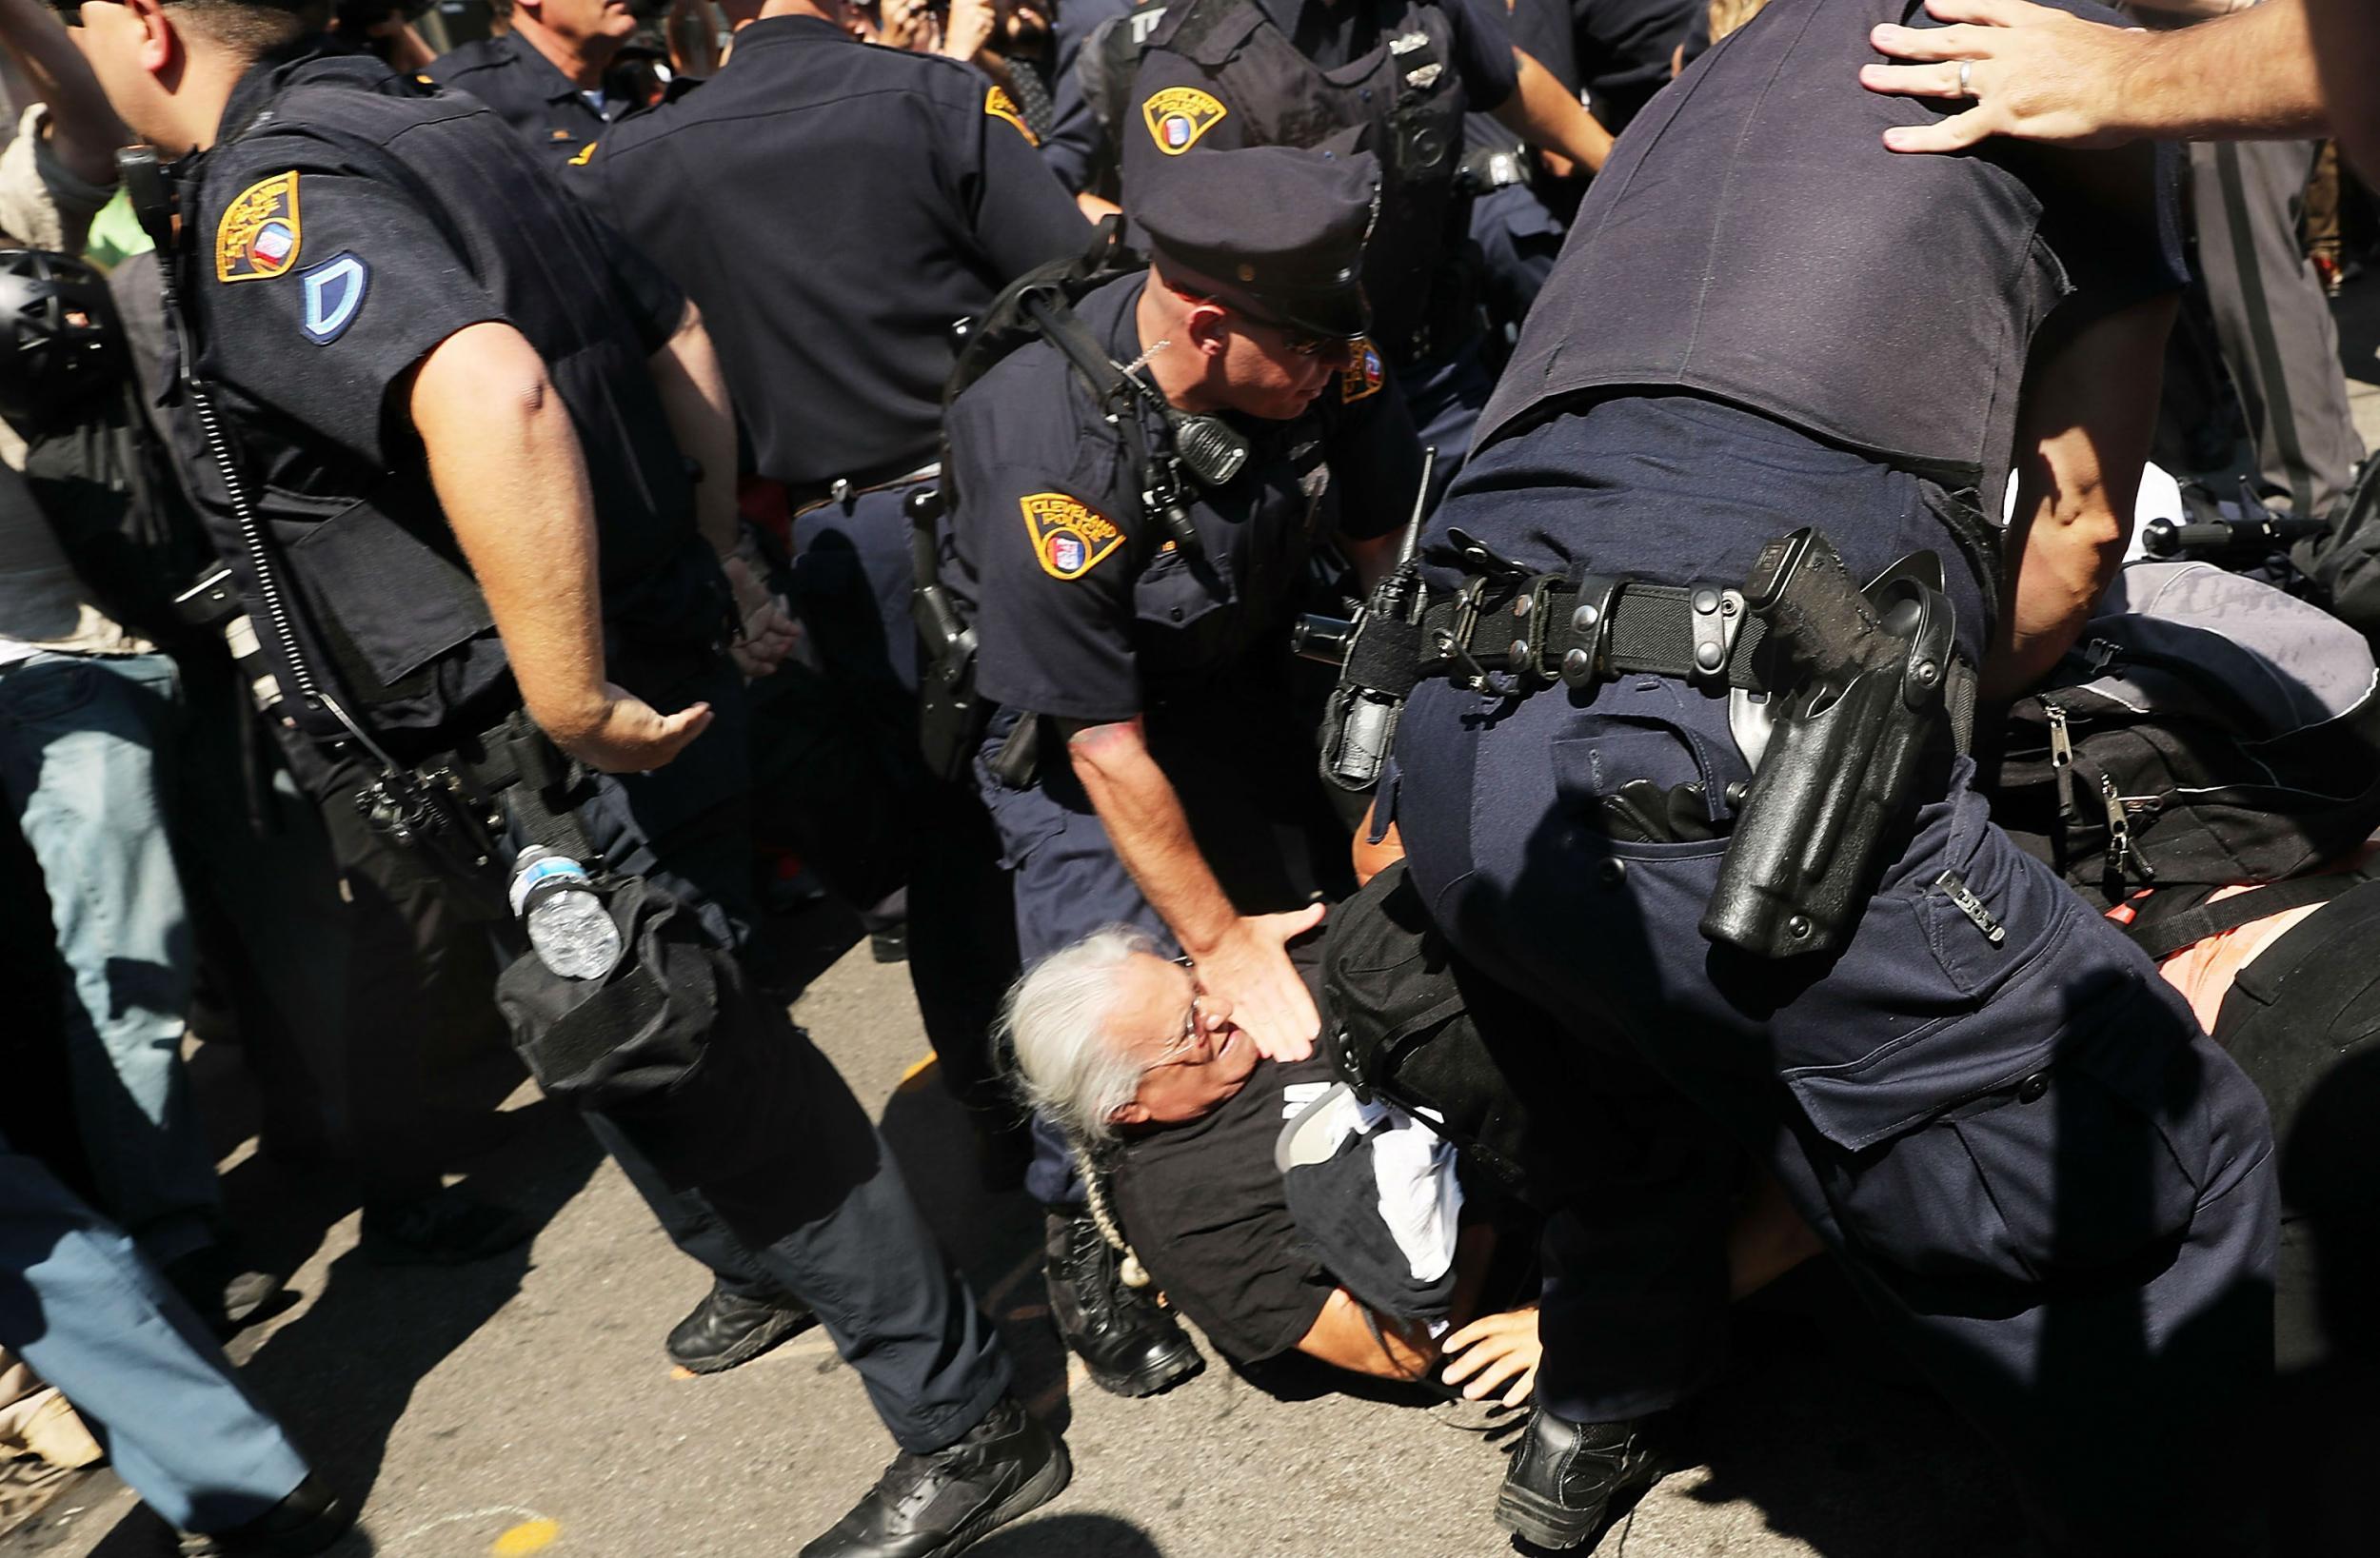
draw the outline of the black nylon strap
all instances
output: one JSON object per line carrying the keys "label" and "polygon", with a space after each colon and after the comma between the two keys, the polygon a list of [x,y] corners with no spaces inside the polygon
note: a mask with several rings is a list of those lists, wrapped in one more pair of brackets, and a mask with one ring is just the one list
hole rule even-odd
{"label": "black nylon strap", "polygon": [[[2152,896],[2149,908],[2124,927],[2125,934],[2153,958],[2164,958],[2207,938],[2291,910],[2326,902],[2363,883],[2367,878],[2358,872],[2344,872],[2296,878],[2261,886],[2211,903],[2192,895],[2158,893]],[[2158,899],[2167,898],[2174,907],[2159,910]]]}
{"label": "black nylon strap", "polygon": [[[1538,593],[1529,611],[1546,614],[1535,667],[1511,664],[1508,644],[1527,635],[1527,619],[1514,615],[1513,604],[1525,592],[1512,588],[1487,592],[1477,626],[1458,645],[1490,670],[1532,670],[1549,680],[1557,674],[1564,656],[1576,648],[1597,657],[1608,673],[1651,675],[1694,680],[1704,675],[1694,664],[1693,591],[1684,586],[1622,582],[1612,602],[1609,621],[1581,624],[1574,619],[1583,592],[1567,583],[1549,584]],[[1753,691],[1765,691],[1768,683],[1754,670],[1754,658],[1766,632],[1763,624],[1753,619],[1737,634],[1724,667],[1727,685]],[[1455,632],[1458,604],[1451,600],[1432,604],[1425,616],[1425,652],[1438,634]]]}

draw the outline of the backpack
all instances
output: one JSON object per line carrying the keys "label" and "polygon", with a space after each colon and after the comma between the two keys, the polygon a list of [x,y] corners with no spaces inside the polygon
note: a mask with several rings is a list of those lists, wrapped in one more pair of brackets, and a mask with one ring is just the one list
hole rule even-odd
{"label": "backpack", "polygon": [[2041,688],[2010,708],[1996,771],[1983,777],[1996,822],[2075,886],[2113,906],[2141,887],[2275,882],[2324,865],[2365,840],[2380,823],[2380,710],[2372,651],[2359,634],[2334,617],[2271,585],[2200,562],[2139,562],[2122,569],[2074,649]]}
{"label": "backpack", "polygon": [[1415,1115],[1526,1204],[1550,1213],[1583,1190],[1578,1114],[1599,1092],[1585,1052],[1558,1032],[1555,1018],[1461,961],[1436,927],[1399,860],[1333,911],[1322,954],[1323,1040],[1337,1074],[1366,1100],[1383,1096]]}

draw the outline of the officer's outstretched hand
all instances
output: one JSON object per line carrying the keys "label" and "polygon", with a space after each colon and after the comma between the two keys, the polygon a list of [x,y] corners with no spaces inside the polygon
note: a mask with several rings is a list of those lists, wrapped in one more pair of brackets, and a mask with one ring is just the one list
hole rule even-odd
{"label": "officer's outstretched hand", "polygon": [[1320,924],[1327,910],[1319,902],[1299,911],[1240,917],[1220,942],[1196,956],[1197,977],[1201,990],[1228,1006],[1235,1023],[1251,1037],[1260,1055],[1278,1060],[1303,1060],[1312,1055],[1320,1018],[1313,997],[1286,954],[1285,943]]}
{"label": "officer's outstretched hand", "polygon": [[577,759],[599,771],[613,773],[647,771],[667,765],[710,724],[714,715],[708,702],[699,702],[667,717],[615,683],[604,683],[605,706],[602,715],[582,730],[566,733],[546,723],[545,728],[558,746]]}

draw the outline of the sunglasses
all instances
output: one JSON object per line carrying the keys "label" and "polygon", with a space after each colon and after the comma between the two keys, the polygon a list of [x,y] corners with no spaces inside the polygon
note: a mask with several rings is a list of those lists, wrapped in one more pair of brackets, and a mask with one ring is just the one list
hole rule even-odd
{"label": "sunglasses", "polygon": [[1352,345],[1344,338],[1309,332],[1279,321],[1276,321],[1217,297],[1193,293],[1177,287],[1172,289],[1184,300],[1213,306],[1225,313],[1279,334],[1289,351],[1301,357],[1313,357],[1325,352],[1345,352]]}

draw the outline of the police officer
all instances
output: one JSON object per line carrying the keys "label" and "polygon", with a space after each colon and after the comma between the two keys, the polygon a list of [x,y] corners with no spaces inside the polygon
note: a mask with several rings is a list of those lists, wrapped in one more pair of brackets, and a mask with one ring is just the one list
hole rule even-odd
{"label": "police officer", "polygon": [[[705,311],[748,435],[752,471],[785,485],[793,507],[793,598],[831,676],[905,706],[919,690],[908,499],[937,479],[943,385],[954,361],[953,325],[982,315],[1009,279],[1087,249],[1094,232],[1047,168],[1006,93],[966,65],[855,42],[840,0],[729,0],[737,42],[729,64],[696,92],[620,124],[566,181],[615,220]],[[1016,967],[1009,892],[991,828],[970,785],[926,782],[917,801],[908,898],[910,973],[945,1082],[968,1107],[986,1158],[1015,1163],[1014,1112],[990,1065],[989,1032]],[[1083,1306],[1104,1312],[1116,1306],[1094,1294]]]}
{"label": "police officer", "polygon": [[[732,422],[707,336],[682,294],[597,222],[476,99],[414,91],[376,61],[294,48],[298,18],[262,3],[183,8],[135,0],[87,5],[78,37],[118,112],[151,146],[178,152],[179,239],[153,197],[143,217],[167,248],[168,307],[181,333],[173,430],[204,518],[231,567],[280,695],[302,780],[326,811],[368,809],[394,847],[452,865],[457,895],[486,891],[474,848],[503,860],[522,838],[605,867],[627,958],[604,979],[562,979],[536,952],[518,958],[499,986],[519,1046],[550,1093],[565,1089],[679,1244],[713,1270],[714,1291],[672,1336],[673,1351],[709,1368],[731,1366],[816,1314],[858,1371],[903,1452],[886,1478],[808,1554],[916,1553],[1003,1520],[1055,1494],[1069,1474],[1063,1447],[1009,1397],[1005,1354],[924,1230],[890,1155],[832,1066],[744,977],[735,956],[751,897],[739,670],[719,648],[744,611],[743,669],[766,670],[789,643],[747,575],[717,559],[734,544]],[[498,806],[509,842],[475,844],[473,814]]]}
{"label": "police officer", "polygon": [[[1263,148],[1168,160],[1134,187],[1129,214],[1155,264],[1089,292],[1075,309],[1088,364],[1046,337],[1016,349],[953,403],[946,582],[970,608],[980,647],[977,689],[1001,707],[976,769],[1014,876],[1021,949],[1031,962],[1113,921],[1137,924],[1196,958],[1202,985],[1267,1055],[1308,1054],[1318,1016],[1283,944],[1320,920],[1316,892],[1344,871],[1346,832],[1331,819],[1314,771],[1311,710],[1300,719],[1286,655],[1293,591],[1314,548],[1335,537],[1360,573],[1378,571],[1413,503],[1419,455],[1401,400],[1368,344],[1359,274],[1377,172],[1369,153]],[[1078,1317],[1095,1379],[1118,1393],[1147,1394],[1190,1367],[1187,1344],[1101,1311]],[[1053,1275],[1105,1258],[1098,1233],[1081,1215],[1052,1215],[1048,1242]],[[1046,1129],[1027,1187],[1053,1208],[1074,1198],[1063,1145]],[[1245,465],[1188,469],[1192,444],[1239,448]],[[1054,1309],[1079,1301],[1057,1281]]]}
{"label": "police officer", "polygon": [[[2013,1465],[2029,1517],[2056,1553],[2260,1551],[2253,1416],[2268,1379],[2275,1169],[2262,1103],[2136,951],[1988,820],[1940,688],[1979,665],[1986,699],[2027,684],[2071,646],[2123,543],[2181,265],[2170,164],[2150,145],[2099,153],[2016,147],[1955,159],[1894,158],[1880,133],[1933,112],[1855,88],[1870,27],[1924,18],[1908,0],[1777,0],[1653,100],[1589,196],[1431,536],[1441,585],[1469,582],[1477,629],[1452,620],[1455,680],[1423,680],[1401,719],[1394,810],[1430,911],[1467,957],[1552,1014],[1631,1086],[1649,1072],[1770,1168],[1897,1341]],[[1690,1150],[1661,1177],[1658,1141],[1613,1161],[1630,1191],[1583,1202],[1549,1244],[1539,1406],[1497,1503],[1504,1527],[1557,1548],[1586,1542],[1616,1499],[1659,1473],[1663,1419],[1714,1368],[1727,1291],[1714,1230],[1733,1187]],[[1843,643],[1873,655],[1874,703],[1836,704]],[[1914,552],[1935,556],[1874,588],[1864,618],[1842,598]],[[1991,527],[2014,453],[2015,523]],[[1747,615],[1793,653],[1755,648]],[[1862,804],[1878,819],[1835,831]]]}
{"label": "police officer", "polygon": [[506,32],[462,45],[432,62],[425,72],[441,86],[473,94],[559,167],[579,156],[628,105],[605,95],[605,74],[640,23],[625,0],[490,0],[491,12],[508,22]]}
{"label": "police officer", "polygon": [[1137,122],[1123,128],[1122,171],[1127,207],[1133,183],[1194,149],[1275,144],[1311,146],[1356,127],[1371,127],[1369,145],[1382,162],[1382,205],[1363,280],[1376,316],[1374,335],[1398,379],[1422,440],[1442,451],[1434,483],[1441,490],[1458,464],[1492,384],[1478,354],[1481,334],[1477,284],[1462,254],[1468,216],[1455,190],[1466,110],[1491,113],[1516,133],[1593,171],[1601,166],[1611,141],[1563,86],[1465,0],[1184,0],[1169,7],[1148,40],[1132,90]]}

